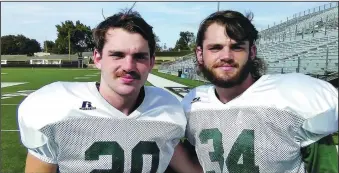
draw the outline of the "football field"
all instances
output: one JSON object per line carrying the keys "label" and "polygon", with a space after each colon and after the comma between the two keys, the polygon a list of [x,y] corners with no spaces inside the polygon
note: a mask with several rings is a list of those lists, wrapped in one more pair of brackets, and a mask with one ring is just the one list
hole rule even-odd
{"label": "football field", "polygon": [[[71,69],[49,68],[2,68],[1,71],[1,165],[0,173],[15,173],[24,172],[25,160],[27,151],[21,143],[17,123],[17,116],[16,114],[19,103],[30,93],[46,85],[56,81],[99,81],[100,73],[97,69]],[[191,88],[203,84],[203,82],[188,80],[165,74],[160,74],[156,71],[151,72],[166,79],[182,84]],[[175,88],[171,90],[177,89],[179,94],[182,90]],[[337,137],[335,137],[336,144],[338,141]],[[148,81],[146,85],[151,85]]]}
{"label": "football field", "polygon": [[26,150],[21,143],[18,130],[16,113],[18,105],[28,94],[44,85],[57,81],[97,81],[99,78],[99,71],[95,70],[62,69],[38,68],[3,68],[1,71],[1,153],[2,155],[1,160],[2,172],[11,173],[15,173],[24,172]]}

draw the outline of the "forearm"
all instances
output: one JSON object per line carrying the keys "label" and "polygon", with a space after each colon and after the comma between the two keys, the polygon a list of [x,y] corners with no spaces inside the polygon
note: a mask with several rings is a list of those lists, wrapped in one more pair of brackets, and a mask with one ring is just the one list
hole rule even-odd
{"label": "forearm", "polygon": [[203,171],[199,163],[191,159],[191,158],[188,153],[185,149],[182,144],[179,143],[176,147],[172,158],[170,164],[171,168],[177,172],[178,173],[193,173],[191,172],[198,173],[202,173]]}
{"label": "forearm", "polygon": [[51,164],[44,162],[40,160],[36,157],[28,153],[26,161],[25,173],[56,173],[57,171],[57,165],[53,164]]}

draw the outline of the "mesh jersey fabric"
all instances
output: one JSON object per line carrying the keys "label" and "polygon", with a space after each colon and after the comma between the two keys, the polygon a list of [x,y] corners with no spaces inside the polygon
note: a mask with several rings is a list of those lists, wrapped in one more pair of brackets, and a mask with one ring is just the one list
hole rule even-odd
{"label": "mesh jersey fabric", "polygon": [[186,125],[186,118],[179,101],[169,93],[159,88],[153,87],[144,87],[145,93],[145,97],[140,106],[128,116],[125,115],[106,102],[97,90],[94,82],[57,82],[46,86],[29,95],[20,105],[18,111],[18,120],[20,131],[21,141],[29,150],[29,152],[43,161],[50,163],[57,164],[60,172],[85,172],[98,171],[133,172],[163,172],[167,167],[173,154],[174,148],[183,136]]}

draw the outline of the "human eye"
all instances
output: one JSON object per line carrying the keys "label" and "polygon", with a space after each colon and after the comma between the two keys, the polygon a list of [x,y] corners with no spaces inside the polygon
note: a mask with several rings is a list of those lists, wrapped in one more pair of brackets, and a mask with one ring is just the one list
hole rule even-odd
{"label": "human eye", "polygon": [[149,58],[148,55],[144,54],[135,54],[134,57],[136,60],[147,60]]}
{"label": "human eye", "polygon": [[233,51],[241,51],[245,50],[244,46],[238,45],[232,45],[231,48]]}
{"label": "human eye", "polygon": [[220,45],[214,45],[210,47],[207,49],[213,51],[211,52],[216,52],[222,49],[223,47]]}
{"label": "human eye", "polygon": [[114,59],[119,59],[124,57],[124,54],[121,52],[113,52],[108,55]]}

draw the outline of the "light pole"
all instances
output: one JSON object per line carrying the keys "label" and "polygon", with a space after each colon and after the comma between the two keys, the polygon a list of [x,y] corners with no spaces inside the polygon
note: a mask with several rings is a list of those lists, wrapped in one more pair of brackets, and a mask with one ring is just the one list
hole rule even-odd
{"label": "light pole", "polygon": [[68,32],[68,38],[69,46],[68,44],[69,48],[69,61],[71,61],[71,55],[70,57],[71,52],[71,48],[70,45],[71,47],[70,42],[70,29]]}

